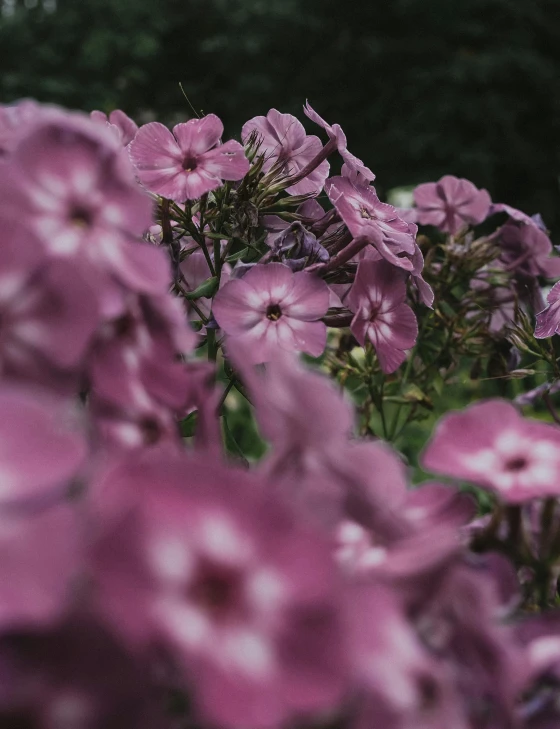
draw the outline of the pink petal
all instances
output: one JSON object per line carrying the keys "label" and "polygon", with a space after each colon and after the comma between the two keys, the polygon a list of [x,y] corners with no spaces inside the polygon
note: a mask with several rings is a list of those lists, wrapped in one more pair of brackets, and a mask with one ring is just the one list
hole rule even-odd
{"label": "pink petal", "polygon": [[301,321],[301,320],[287,317],[286,320],[293,334],[297,349],[306,353],[314,357],[318,357],[323,354],[326,346],[327,334],[327,328],[323,322]]}
{"label": "pink petal", "polygon": [[247,173],[250,167],[249,160],[246,158],[244,149],[241,144],[233,140],[229,141],[205,153],[199,161],[199,166],[210,175],[221,180],[229,180],[234,181],[242,179]]}
{"label": "pink petal", "polygon": [[203,154],[218,144],[224,129],[221,121],[215,114],[210,114],[200,119],[191,119],[187,122],[176,125],[173,129],[173,133],[176,138],[184,156],[190,155],[194,156],[198,156]]}
{"label": "pink petal", "polygon": [[305,321],[311,321],[319,319],[324,316],[327,312],[329,304],[329,291],[328,287],[324,281],[311,274],[302,271],[294,273],[294,279],[292,291],[282,300],[282,308],[285,312],[287,316],[292,317]]}
{"label": "pink petal", "polygon": [[212,309],[213,314],[220,327],[227,333],[234,335],[248,330],[254,327],[265,318],[264,312],[255,303],[254,290],[245,280],[250,274],[246,274],[243,280],[235,279],[231,280],[219,290],[214,299]]}

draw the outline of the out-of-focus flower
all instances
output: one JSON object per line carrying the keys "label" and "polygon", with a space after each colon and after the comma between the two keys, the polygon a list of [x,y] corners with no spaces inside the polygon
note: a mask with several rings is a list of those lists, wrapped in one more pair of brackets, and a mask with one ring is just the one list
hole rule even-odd
{"label": "out-of-focus flower", "polygon": [[213,309],[214,316],[227,335],[233,338],[242,346],[246,347],[246,356],[252,363],[267,362],[273,359],[278,348],[290,351],[302,351],[316,357],[323,353],[326,343],[326,326],[319,319],[327,313],[329,295],[328,288],[322,280],[304,272],[293,273],[288,266],[280,263],[273,263],[265,265],[256,265],[239,280],[231,280],[219,291],[214,300]]}
{"label": "out-of-focus flower", "polygon": [[299,712],[334,708],[344,686],[346,665],[338,604],[339,579],[331,557],[329,540],[298,521],[265,491],[266,485],[254,482],[246,472],[218,467],[195,460],[166,458],[123,463],[107,474],[98,496],[107,509],[113,491],[127,493],[132,505],[113,518],[94,550],[100,608],[121,632],[140,642],[150,642],[157,636],[174,654],[192,685],[194,703],[204,719],[228,728],[275,726]]}
{"label": "out-of-focus flower", "polygon": [[423,225],[432,225],[447,233],[455,234],[467,225],[474,225],[481,222],[487,217],[491,203],[490,195],[485,189],[480,190],[468,180],[448,175],[441,178],[438,182],[424,183],[417,186],[414,191],[414,198],[418,213],[418,222]]}
{"label": "out-of-focus flower", "polygon": [[169,719],[164,715],[163,697],[154,684],[150,674],[151,665],[145,655],[128,655],[115,638],[102,626],[91,621],[74,619],[49,631],[21,630],[3,634],[0,639],[0,665],[2,669],[2,690],[0,694],[0,726],[12,729],[120,729],[123,725],[130,729],[150,729],[169,726]]}
{"label": "out-of-focus flower", "polygon": [[[0,626],[2,631],[54,624],[68,608],[72,599],[72,581],[79,577],[83,564],[82,525],[79,520],[74,508],[65,504],[58,504],[42,510],[0,509]],[[37,457],[37,452],[29,450],[30,461]],[[0,707],[0,726],[2,716]]]}
{"label": "out-of-focus flower", "polygon": [[121,110],[115,108],[108,117],[105,113],[96,110],[91,112],[90,116],[95,121],[101,123],[106,124],[122,145],[127,146],[134,138],[138,130],[137,124],[125,113]]}
{"label": "out-of-focus flower", "polygon": [[372,186],[356,186],[346,177],[341,176],[328,179],[325,186],[328,196],[355,239],[364,238],[376,248],[380,255],[394,265],[412,271],[413,265],[410,259],[415,251],[415,242],[416,226],[408,223],[399,218],[395,208],[388,204],[380,202]]}
{"label": "out-of-focus flower", "polygon": [[152,206],[149,197],[142,192],[133,177],[132,169],[120,145],[110,132],[88,118],[61,112],[44,113],[39,123],[33,125],[28,135],[21,138],[7,165],[1,167],[0,182],[6,215],[19,218],[22,208],[26,210],[25,225],[43,244],[49,255],[64,258],[78,258],[91,264],[99,276],[114,276],[125,285],[135,290],[159,293],[166,289],[170,276],[168,261],[163,253],[152,246],[134,241],[149,227],[152,216]]}
{"label": "out-of-focus flower", "polygon": [[418,326],[413,310],[405,303],[406,293],[406,286],[398,269],[384,261],[361,260],[354,283],[346,299],[346,304],[355,314],[351,326],[352,333],[364,347],[367,338],[373,344],[382,369],[386,374],[395,371],[406,358],[406,351],[414,346],[418,333]]}
{"label": "out-of-focus flower", "polygon": [[[284,175],[288,176],[297,174],[317,156],[323,147],[319,138],[313,135],[307,135],[303,126],[297,118],[289,114],[283,114],[272,108],[266,116],[257,116],[245,123],[242,129],[242,140],[246,143],[252,134],[256,134],[259,145],[257,154],[264,155],[263,171],[267,172],[274,168]],[[287,192],[294,195],[317,194],[321,191],[329,171],[329,164],[325,159],[306,177],[295,184],[286,188]]]}
{"label": "out-of-focus flower", "polygon": [[558,495],[560,488],[560,431],[558,427],[522,417],[512,404],[499,400],[490,400],[472,406],[463,411],[444,416],[437,426],[432,439],[422,457],[423,466],[432,471],[475,483],[498,493],[505,502],[518,503],[534,498]]}
{"label": "out-of-focus flower", "polygon": [[236,181],[244,177],[250,165],[240,142],[230,140],[223,144],[219,144],[223,131],[223,124],[216,115],[211,114],[199,119],[191,119],[174,127],[172,132],[159,122],[151,122],[141,127],[129,147],[129,154],[141,182],[149,191],[180,203],[198,198],[202,195],[221,186],[224,180]]}
{"label": "out-of-focus flower", "polygon": [[29,127],[39,116],[45,107],[41,107],[34,100],[24,100],[12,105],[0,105],[0,159],[9,155],[15,148],[19,140],[27,131]]}
{"label": "out-of-focus flower", "polygon": [[59,498],[65,491],[69,482],[83,463],[87,451],[84,436],[77,414],[69,404],[47,392],[34,388],[23,389],[3,383],[0,392],[0,504],[4,505],[40,501],[54,497]]}
{"label": "out-of-focus flower", "polygon": [[358,158],[348,151],[347,146],[347,139],[342,129],[339,124],[330,125],[306,102],[304,109],[304,113],[309,119],[323,128],[327,133],[330,139],[335,143],[339,153],[347,166],[347,171],[351,174],[357,175],[366,182],[372,182],[375,178],[374,173]]}

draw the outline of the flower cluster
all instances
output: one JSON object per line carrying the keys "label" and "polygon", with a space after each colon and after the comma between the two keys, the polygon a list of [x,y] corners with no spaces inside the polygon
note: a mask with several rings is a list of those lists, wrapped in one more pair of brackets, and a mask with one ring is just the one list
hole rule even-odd
{"label": "flower cluster", "polygon": [[[512,382],[537,375],[537,362],[560,381],[554,333],[560,328],[558,283],[543,302],[541,280],[560,276],[560,266],[541,220],[491,200],[487,192],[451,175],[414,189],[414,207],[402,210],[378,199],[371,170],[349,150],[341,126],[327,123],[307,104],[304,111],[328,139],[308,134],[299,119],[273,110],[244,124],[240,141],[221,141],[224,126],[214,113],[169,128],[155,121],[140,127],[121,111],[84,115],[23,101],[0,110],[0,548],[0,668],[0,726],[15,729],[179,729],[272,729],[337,725],[358,729],[542,729],[560,724],[560,595],[560,422],[551,398],[559,383],[534,381],[516,404],[544,401],[556,423],[529,418],[506,399],[487,399],[441,419],[421,457],[421,467],[451,481],[415,483],[410,462],[379,437],[394,443],[436,407],[435,395],[458,383],[467,365]],[[247,432],[267,443],[258,454],[238,444]],[[341,174],[328,175],[338,153]],[[232,424],[241,411],[241,435]],[[304,366],[300,352],[317,361]]]}

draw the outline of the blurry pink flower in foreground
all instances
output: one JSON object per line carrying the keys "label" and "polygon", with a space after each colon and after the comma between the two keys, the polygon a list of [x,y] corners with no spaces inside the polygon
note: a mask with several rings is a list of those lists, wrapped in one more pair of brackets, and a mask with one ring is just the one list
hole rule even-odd
{"label": "blurry pink flower in foreground", "polygon": [[316,357],[321,355],[326,345],[326,326],[319,319],[327,313],[329,298],[328,288],[323,281],[305,272],[293,273],[288,266],[277,262],[265,265],[256,265],[241,279],[231,280],[219,291],[214,300],[213,313],[220,327],[242,347],[246,347],[246,357],[253,363],[267,362],[274,358],[275,352],[279,347],[284,350],[301,351]]}
{"label": "blurry pink flower in foreground", "polygon": [[[256,133],[259,145],[258,154],[264,154],[263,172],[267,172],[275,165],[281,165],[282,172],[287,175],[293,175],[299,172],[321,152],[322,146],[320,139],[313,135],[307,135],[303,126],[297,118],[289,114],[283,114],[272,108],[266,116],[257,116],[245,123],[242,129],[242,138],[245,144],[252,133]],[[286,188],[287,192],[294,195],[317,194],[321,191],[329,171],[329,163],[325,160],[306,177],[294,185]]]}
{"label": "blurry pink flower in foreground", "polygon": [[345,664],[338,607],[339,578],[331,556],[330,539],[302,524],[245,472],[182,457],[125,462],[106,475],[97,496],[106,511],[111,503],[120,504],[96,549],[95,561],[99,583],[100,607],[124,635],[145,644],[157,637],[170,649],[192,682],[194,705],[212,725],[253,729],[276,726],[296,713],[333,708],[345,684]]}
{"label": "blurry pink flower in foreground", "polygon": [[366,260],[360,262],[354,283],[346,299],[347,306],[355,313],[351,326],[352,332],[363,347],[368,338],[375,348],[383,372],[388,373],[394,372],[406,358],[406,350],[414,346],[418,332],[418,326],[413,310],[405,303],[406,293],[406,285],[399,270],[385,261]]}
{"label": "blurry pink flower in foreground", "polygon": [[202,195],[221,186],[224,180],[236,181],[244,177],[248,171],[250,164],[239,141],[230,140],[223,144],[219,144],[223,131],[223,124],[216,115],[211,114],[199,119],[191,119],[174,127],[172,132],[159,122],[151,122],[141,127],[129,147],[130,157],[141,183],[150,191],[179,203],[198,198]]}
{"label": "blurry pink flower in foreground", "polygon": [[418,212],[418,222],[423,225],[432,225],[447,233],[456,234],[463,226],[472,225],[482,222],[488,215],[491,203],[490,195],[485,189],[480,190],[470,181],[450,175],[446,175],[437,182],[424,183],[417,186],[414,191],[414,197]]}
{"label": "blurry pink flower in foreground", "polygon": [[546,496],[557,496],[560,492],[560,429],[555,426],[522,417],[513,405],[501,400],[489,400],[472,406],[463,411],[452,413],[442,418],[423,456],[422,464],[425,469],[475,483],[495,491],[507,502],[516,503]]}
{"label": "blurry pink flower in foreground", "polygon": [[550,291],[547,297],[548,306],[536,316],[535,338],[545,338],[550,337],[557,333],[560,326],[560,282],[557,282]]}
{"label": "blurry pink flower in foreground", "polygon": [[95,121],[101,123],[106,124],[111,131],[123,146],[127,146],[135,136],[138,130],[138,126],[127,114],[116,108],[108,117],[105,113],[96,110],[91,112],[90,116]]}

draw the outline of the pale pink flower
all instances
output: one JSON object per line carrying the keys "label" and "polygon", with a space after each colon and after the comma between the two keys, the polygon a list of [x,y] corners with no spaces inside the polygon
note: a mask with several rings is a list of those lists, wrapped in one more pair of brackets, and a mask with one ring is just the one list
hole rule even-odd
{"label": "pale pink flower", "polygon": [[302,351],[316,357],[323,353],[326,343],[326,325],[319,320],[327,313],[329,295],[328,288],[323,281],[305,272],[292,272],[288,266],[280,263],[272,263],[265,265],[257,265],[247,272],[242,279],[231,280],[219,291],[214,300],[213,313],[218,323],[227,335],[246,348],[246,355],[253,364],[273,360],[278,347],[290,351]]}
{"label": "pale pink flower", "polygon": [[202,195],[221,186],[224,180],[239,181],[248,172],[250,164],[240,143],[232,140],[220,145],[220,139],[223,133],[223,124],[216,115],[210,114],[200,119],[191,119],[174,127],[172,132],[159,122],[152,122],[141,127],[129,147],[129,154],[141,183],[150,191],[179,203],[198,198]]}
{"label": "pale pink flower", "polygon": [[546,496],[557,496],[560,492],[560,430],[557,426],[522,417],[513,405],[501,400],[488,400],[471,406],[465,410],[444,416],[439,423],[421,461],[424,468],[463,480],[469,481],[497,492],[505,502],[516,503]]}
{"label": "pale pink flower", "polygon": [[486,190],[480,190],[468,180],[448,175],[443,177],[437,182],[424,183],[417,186],[414,191],[414,198],[418,213],[418,222],[423,225],[433,225],[444,232],[455,234],[462,228],[468,225],[475,225],[481,222],[488,216],[492,199]]}
{"label": "pale pink flower", "polygon": [[365,346],[366,338],[373,344],[382,369],[386,374],[396,370],[406,357],[406,351],[414,346],[418,332],[418,326],[413,310],[405,303],[406,295],[406,286],[400,271],[385,261],[366,260],[360,262],[354,283],[346,299],[346,304],[355,314],[351,327],[353,333],[361,344]]}
{"label": "pale pink flower", "polygon": [[[321,152],[322,144],[318,137],[306,134],[304,127],[298,119],[290,114],[283,114],[272,108],[266,116],[257,116],[245,123],[242,129],[242,139],[245,144],[251,135],[255,133],[259,144],[258,155],[264,155],[263,171],[267,172],[273,167],[286,176],[297,174]],[[286,188],[287,192],[294,195],[317,194],[321,191],[329,171],[329,164],[325,159],[306,177],[295,184]]]}

